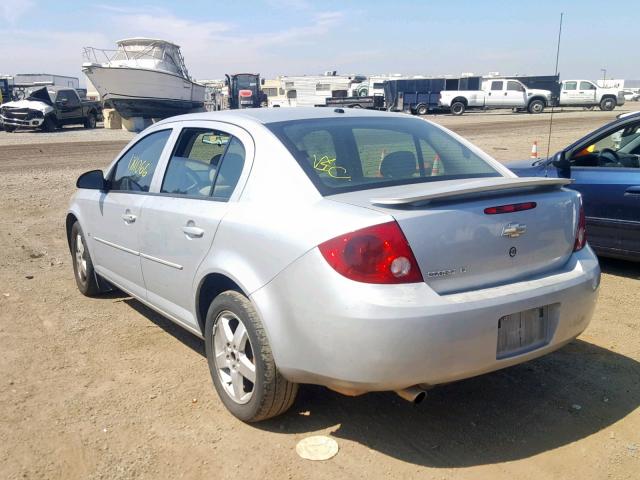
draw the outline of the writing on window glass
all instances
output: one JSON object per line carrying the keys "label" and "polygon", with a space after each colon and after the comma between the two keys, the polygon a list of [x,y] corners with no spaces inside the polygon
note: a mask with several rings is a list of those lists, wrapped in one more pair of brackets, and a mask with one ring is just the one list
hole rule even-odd
{"label": "writing on window glass", "polygon": [[337,159],[326,156],[320,157],[319,159],[314,155],[313,163],[313,167],[316,171],[321,172],[328,174],[331,178],[340,179],[350,180],[351,178],[344,167],[336,166],[335,163]]}
{"label": "writing on window glass", "polygon": [[128,166],[128,170],[132,175],[141,177],[145,177],[148,175],[151,162],[141,159],[138,154],[134,154],[130,160]]}

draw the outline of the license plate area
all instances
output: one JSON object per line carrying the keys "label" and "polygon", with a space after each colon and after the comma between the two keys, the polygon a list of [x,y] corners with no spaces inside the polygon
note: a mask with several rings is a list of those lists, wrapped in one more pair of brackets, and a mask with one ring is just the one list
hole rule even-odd
{"label": "license plate area", "polygon": [[549,306],[543,306],[504,316],[498,320],[498,332],[497,351],[496,358],[499,359],[518,355],[541,347],[547,344],[549,341],[550,324],[549,319]]}

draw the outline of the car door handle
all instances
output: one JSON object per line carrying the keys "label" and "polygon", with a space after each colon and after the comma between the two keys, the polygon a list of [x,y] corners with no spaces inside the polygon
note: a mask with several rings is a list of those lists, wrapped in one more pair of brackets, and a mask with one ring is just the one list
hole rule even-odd
{"label": "car door handle", "polygon": [[640,196],[640,186],[630,186],[632,187],[628,187],[625,191],[625,196]]}
{"label": "car door handle", "polygon": [[137,217],[135,215],[128,213],[126,213],[122,215],[122,219],[126,222],[124,223],[130,224],[135,222]]}
{"label": "car door handle", "polygon": [[189,237],[192,238],[199,238],[203,237],[204,233],[204,230],[198,227],[192,226],[186,226],[182,227],[183,232]]}
{"label": "car door handle", "polygon": [[508,92],[504,92],[505,97],[506,96]]}

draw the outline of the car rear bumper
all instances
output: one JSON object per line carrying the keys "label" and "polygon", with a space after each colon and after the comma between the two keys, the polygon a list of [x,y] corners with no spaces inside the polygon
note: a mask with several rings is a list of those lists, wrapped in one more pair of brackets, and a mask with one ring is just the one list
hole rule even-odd
{"label": "car rear bumper", "polygon": [[[588,325],[595,307],[600,279],[599,265],[591,249],[587,247],[573,255],[562,270],[513,284],[449,295],[438,295],[425,284],[389,285],[373,285],[354,282],[339,275],[328,266],[317,249],[312,250],[291,265],[271,282],[251,295],[265,325],[276,362],[283,375],[292,381],[325,385],[332,388],[365,391],[395,390],[419,384],[433,385],[459,380],[524,362],[555,350],[578,336]],[[502,359],[497,358],[497,322],[503,316],[548,305],[550,326],[545,345],[528,352]]]}

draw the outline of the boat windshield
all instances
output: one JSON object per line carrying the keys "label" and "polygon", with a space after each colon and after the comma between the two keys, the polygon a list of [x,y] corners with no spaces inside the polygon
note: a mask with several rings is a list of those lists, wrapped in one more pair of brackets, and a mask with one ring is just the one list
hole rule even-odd
{"label": "boat windshield", "polygon": [[186,78],[189,78],[187,70],[178,47],[172,44],[157,41],[159,42],[129,43],[120,43],[117,50],[109,60],[109,63],[116,66],[124,66],[153,69],[166,71],[177,74]]}

